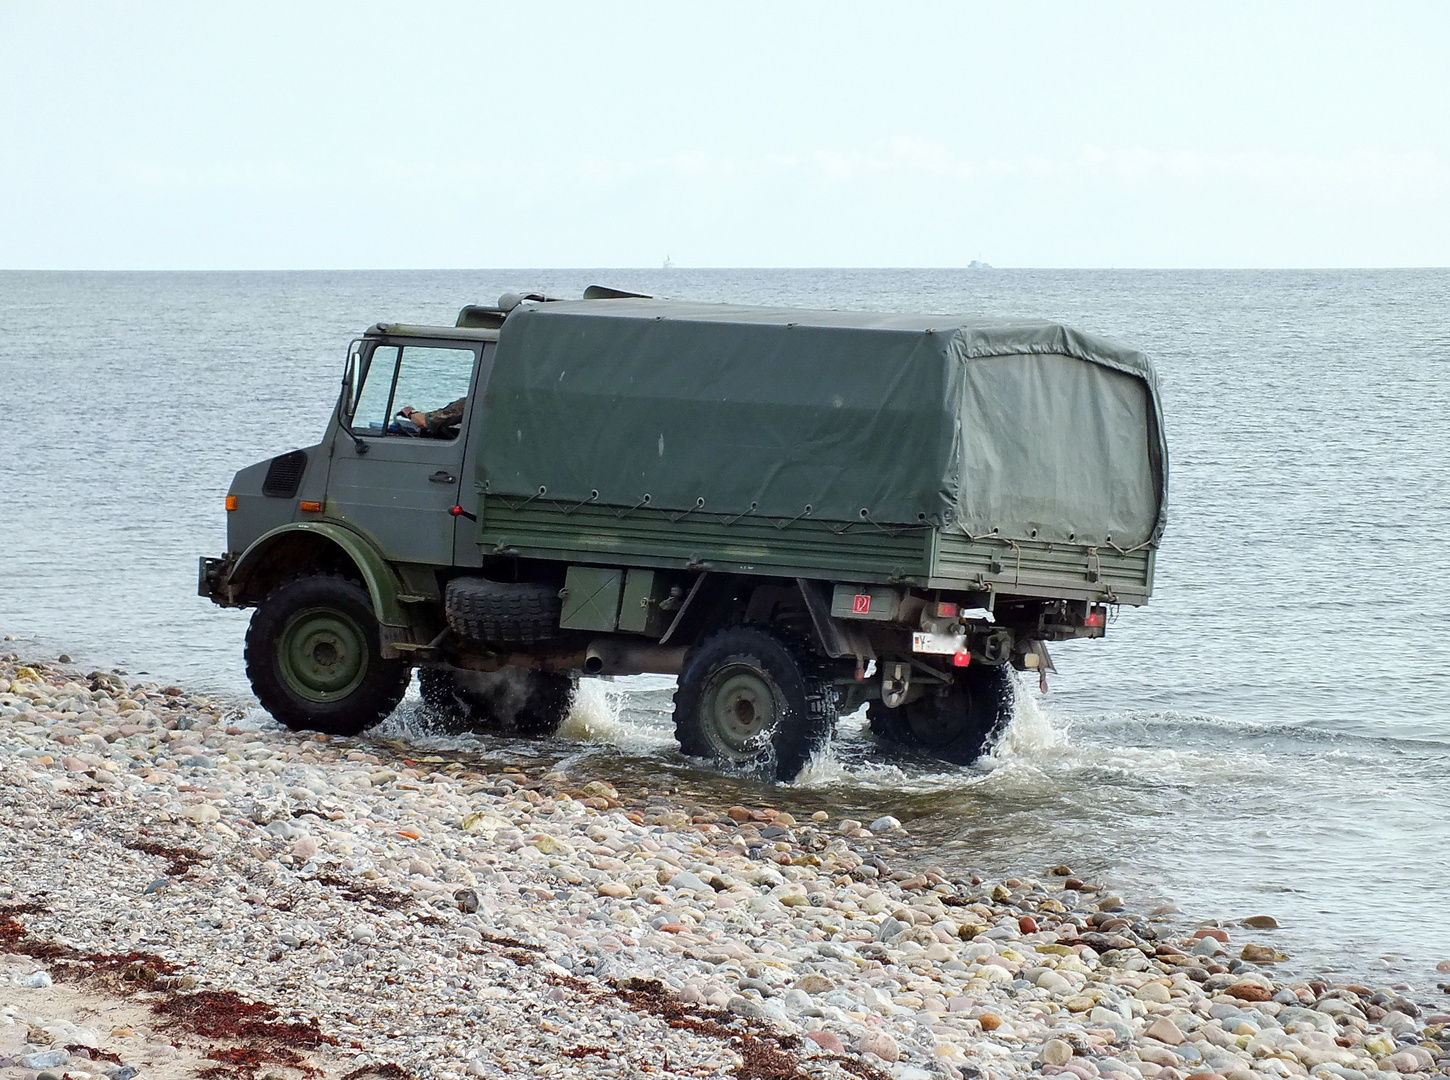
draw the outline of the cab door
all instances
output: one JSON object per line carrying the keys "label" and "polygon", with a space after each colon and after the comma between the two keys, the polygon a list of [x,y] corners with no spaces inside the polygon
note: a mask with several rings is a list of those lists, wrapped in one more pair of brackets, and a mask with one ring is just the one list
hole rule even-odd
{"label": "cab door", "polygon": [[[340,430],[334,442],[324,514],[347,524],[368,536],[390,561],[452,566],[459,493],[471,402],[470,391],[482,343],[439,340],[383,340],[365,347],[359,357],[360,381],[348,421],[357,440]],[[440,430],[425,430],[400,414],[407,406],[431,414],[461,400],[465,407],[459,423]]]}

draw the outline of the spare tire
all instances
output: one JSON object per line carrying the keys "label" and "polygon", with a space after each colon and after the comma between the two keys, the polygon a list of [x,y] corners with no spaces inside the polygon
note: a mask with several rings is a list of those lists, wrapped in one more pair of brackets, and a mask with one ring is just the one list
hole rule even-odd
{"label": "spare tire", "polygon": [[558,635],[562,603],[557,586],[529,582],[501,583],[478,577],[458,577],[449,582],[445,594],[445,605],[448,624],[455,633],[472,640],[494,645],[526,645],[550,639]]}

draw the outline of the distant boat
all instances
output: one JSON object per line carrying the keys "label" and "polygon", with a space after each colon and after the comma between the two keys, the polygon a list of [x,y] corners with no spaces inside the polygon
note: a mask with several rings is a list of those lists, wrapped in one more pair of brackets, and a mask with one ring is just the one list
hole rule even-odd
{"label": "distant boat", "polygon": [[670,257],[667,255],[663,261],[662,268],[667,270],[672,269],[674,265]]}
{"label": "distant boat", "polygon": [[970,269],[991,269],[993,268],[990,263],[974,259],[969,262],[968,267]]}

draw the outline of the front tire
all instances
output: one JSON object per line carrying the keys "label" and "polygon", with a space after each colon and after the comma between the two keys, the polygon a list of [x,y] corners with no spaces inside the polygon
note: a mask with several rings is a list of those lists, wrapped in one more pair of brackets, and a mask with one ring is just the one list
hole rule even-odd
{"label": "front tire", "polygon": [[950,686],[936,693],[929,693],[898,708],[890,708],[878,700],[867,706],[872,733],[887,742],[918,749],[934,757],[959,765],[970,765],[980,758],[990,740],[1010,721],[1013,697],[1013,684],[1009,666],[974,665],[956,673]]}
{"label": "front tire", "polygon": [[245,666],[251,686],[262,706],[281,723],[294,730],[311,730],[339,736],[353,736],[382,721],[395,709],[406,691],[411,671],[407,662],[382,658],[378,625],[367,591],[357,583],[337,575],[320,573],[296,577],[273,590],[254,612],[246,635]]}
{"label": "front tire", "polygon": [[794,780],[814,752],[827,743],[834,729],[837,716],[835,690],[829,681],[821,678],[779,638],[761,627],[730,627],[713,634],[688,655],[674,699],[675,736],[685,754],[765,772],[781,781]]}

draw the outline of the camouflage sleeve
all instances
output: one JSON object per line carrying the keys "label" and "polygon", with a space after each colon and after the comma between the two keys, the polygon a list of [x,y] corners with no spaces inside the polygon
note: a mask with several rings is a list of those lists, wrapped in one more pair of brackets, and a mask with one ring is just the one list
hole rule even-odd
{"label": "camouflage sleeve", "polygon": [[442,434],[445,429],[457,426],[461,421],[467,401],[467,397],[456,400],[445,407],[426,413],[426,430],[431,434]]}

